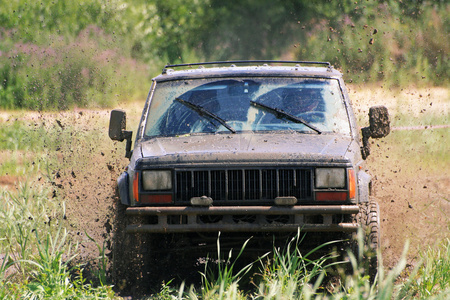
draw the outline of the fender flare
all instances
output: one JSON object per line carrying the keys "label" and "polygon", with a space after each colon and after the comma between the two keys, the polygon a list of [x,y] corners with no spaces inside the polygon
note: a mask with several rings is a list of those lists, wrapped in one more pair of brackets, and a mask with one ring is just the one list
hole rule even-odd
{"label": "fender flare", "polygon": [[369,202],[369,197],[371,194],[371,176],[365,172],[364,171],[360,171],[359,173],[358,171],[358,187],[359,203],[365,203]]}
{"label": "fender flare", "polygon": [[129,193],[129,175],[127,172],[123,172],[118,178],[117,180],[119,192],[120,199],[121,203],[125,205],[130,206],[131,204]]}

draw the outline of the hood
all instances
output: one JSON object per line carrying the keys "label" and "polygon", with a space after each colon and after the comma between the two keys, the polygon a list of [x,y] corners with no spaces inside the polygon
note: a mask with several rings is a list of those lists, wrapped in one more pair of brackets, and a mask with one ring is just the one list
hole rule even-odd
{"label": "hood", "polygon": [[285,134],[275,133],[257,134],[253,133],[235,134],[224,134],[153,138],[140,143],[141,154],[143,159],[155,162],[167,162],[188,163],[203,162],[226,163],[255,161],[266,162],[321,161],[349,162],[347,156],[352,139],[341,135],[327,134],[305,134],[294,132]]}

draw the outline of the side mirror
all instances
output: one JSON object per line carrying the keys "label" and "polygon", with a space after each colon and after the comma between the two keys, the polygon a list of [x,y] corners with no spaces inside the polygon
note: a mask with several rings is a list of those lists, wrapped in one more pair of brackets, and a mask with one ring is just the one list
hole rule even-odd
{"label": "side mirror", "polygon": [[109,132],[109,136],[112,140],[123,141],[125,138],[124,133],[126,129],[126,112],[122,110],[112,110],[110,115]]}
{"label": "side mirror", "polygon": [[370,154],[370,149],[369,138],[382,138],[387,136],[390,132],[390,123],[388,109],[384,106],[374,106],[369,109],[369,122],[370,126],[362,128],[362,138],[363,146],[361,149],[362,156],[365,160]]}
{"label": "side mirror", "polygon": [[131,149],[132,135],[132,131],[126,131],[126,112],[122,110],[112,110],[110,115],[109,132],[109,136],[112,140],[116,140],[121,142],[125,139],[127,141],[126,148],[126,152],[125,157],[130,158],[132,153]]}
{"label": "side mirror", "polygon": [[374,106],[369,109],[369,118],[371,137],[374,138],[382,138],[387,136],[390,132],[390,123],[388,109],[384,106]]}

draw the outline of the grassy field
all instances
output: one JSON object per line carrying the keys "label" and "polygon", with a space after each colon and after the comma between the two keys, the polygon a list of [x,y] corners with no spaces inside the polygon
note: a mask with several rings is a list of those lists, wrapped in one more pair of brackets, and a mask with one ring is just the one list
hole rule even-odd
{"label": "grassy field", "polygon": [[[108,245],[110,233],[105,227],[111,217],[110,211],[112,187],[118,174],[126,164],[123,144],[111,142],[107,137],[108,112],[104,110],[80,111],[59,113],[36,113],[20,111],[8,111],[0,112],[0,292],[1,299],[33,298],[38,299],[118,298],[117,289],[111,285],[109,255],[112,251]],[[245,273],[246,269],[235,269],[234,263],[240,257],[223,257],[229,264],[209,265],[219,271],[205,270],[201,287],[163,285],[159,292],[147,297],[151,299],[401,299],[417,298],[444,299],[450,292],[450,250],[448,208],[448,199],[442,199],[445,189],[445,171],[450,165],[448,150],[449,128],[428,130],[394,130],[388,138],[372,143],[372,155],[367,159],[384,190],[379,189],[378,194],[383,197],[393,193],[385,190],[388,183],[401,191],[401,180],[415,176],[422,180],[437,178],[443,182],[419,181],[421,190],[408,192],[405,196],[417,210],[418,217],[425,213],[419,203],[412,202],[414,194],[432,189],[442,193],[421,198],[434,197],[427,207],[435,204],[437,217],[428,215],[429,227],[440,230],[436,243],[426,241],[419,247],[412,242],[408,252],[402,253],[405,242],[401,239],[394,248],[393,233],[385,232],[386,244],[381,253],[389,262],[386,268],[380,270],[376,284],[371,285],[358,266],[358,257],[351,260],[355,272],[346,275],[330,256],[311,261],[308,256],[291,243],[291,251],[284,252],[274,249],[275,257],[268,265],[264,259],[255,263],[258,276]],[[378,88],[364,89],[355,86],[350,92],[361,126],[366,126],[368,107],[372,104],[386,104],[391,110],[393,127],[449,124],[448,113],[449,102],[447,90],[435,89],[391,91]],[[143,103],[123,104],[130,118],[129,128],[135,129]],[[253,287],[244,289],[240,284],[244,276],[256,277]],[[399,198],[384,204],[387,215],[390,205],[400,203]],[[399,235],[410,237],[407,229],[396,229]],[[434,232],[424,227],[424,234]],[[336,280],[328,281],[332,273]],[[413,257],[406,253],[415,253]]]}

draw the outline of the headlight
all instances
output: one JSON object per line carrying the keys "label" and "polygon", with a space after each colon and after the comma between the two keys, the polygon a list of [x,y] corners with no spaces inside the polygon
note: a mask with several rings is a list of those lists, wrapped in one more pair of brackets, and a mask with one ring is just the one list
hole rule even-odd
{"label": "headlight", "polygon": [[167,170],[163,170],[165,171],[143,171],[142,174],[142,183],[143,189],[147,191],[160,190],[168,190],[172,189],[172,178],[171,171]]}
{"label": "headlight", "polygon": [[316,188],[345,188],[346,184],[345,168],[317,168],[315,171]]}

